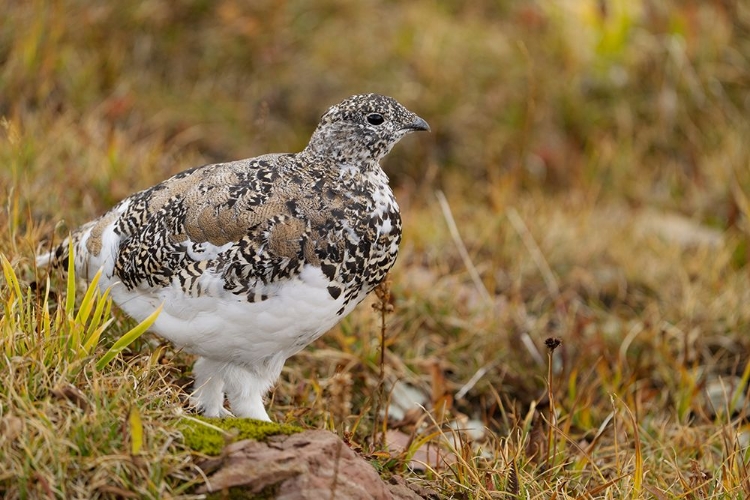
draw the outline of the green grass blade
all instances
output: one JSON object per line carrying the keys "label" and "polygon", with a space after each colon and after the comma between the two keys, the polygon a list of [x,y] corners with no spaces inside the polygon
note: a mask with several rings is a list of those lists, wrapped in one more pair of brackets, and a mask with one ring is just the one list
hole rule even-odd
{"label": "green grass blade", "polygon": [[97,304],[88,326],[83,343],[83,348],[86,354],[89,354],[98,343],[101,334],[104,330],[113,321],[113,317],[103,323],[102,322],[104,318],[109,318],[109,311],[111,307],[111,301],[109,298],[110,289],[107,289],[102,296],[98,299]]}
{"label": "green grass blade", "polygon": [[75,318],[75,322],[82,325],[87,322],[99,292],[98,283],[102,273],[102,268],[95,275],[91,281],[82,300],[77,314]]}
{"label": "green grass blade", "polygon": [[118,354],[139,337],[154,323],[161,312],[163,308],[163,303],[150,315],[140,323],[121,337],[102,357],[97,363],[96,367],[100,370],[105,366]]}
{"label": "green grass blade", "polygon": [[69,247],[67,274],[66,299],[65,310],[67,317],[72,318],[75,304],[75,297],[76,281],[75,283],[74,247],[71,239],[68,244]]}
{"label": "green grass blade", "polygon": [[102,333],[114,320],[114,318],[111,318],[102,324],[92,332],[88,334],[85,342],[83,346],[83,352],[85,356],[91,353],[98,343]]}
{"label": "green grass blade", "polygon": [[0,315],[0,330],[3,334],[0,339],[4,348],[5,357],[9,358],[14,355],[14,347],[13,332],[17,331],[16,318],[15,310],[17,309],[17,303],[20,299],[20,289],[16,275],[6,257],[0,253],[0,262],[8,289],[8,297],[3,299],[3,309]]}
{"label": "green grass blade", "polygon": [[750,362],[749,360],[744,369],[740,382],[735,389],[730,402],[730,413],[736,410],[744,394],[750,379]]}
{"label": "green grass blade", "polygon": [[51,317],[49,307],[49,303],[50,281],[48,275],[46,281],[45,293],[42,306],[42,326],[42,337],[46,340],[50,339],[51,331]]}
{"label": "green grass blade", "polygon": [[0,254],[0,260],[2,263],[3,272],[6,282],[10,287],[16,300],[21,300],[22,296],[18,279],[10,263],[4,254]]}

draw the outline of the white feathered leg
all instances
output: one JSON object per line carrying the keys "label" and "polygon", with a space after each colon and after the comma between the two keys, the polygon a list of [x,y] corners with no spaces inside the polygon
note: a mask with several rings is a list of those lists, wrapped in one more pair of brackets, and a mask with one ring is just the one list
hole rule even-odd
{"label": "white feathered leg", "polygon": [[221,417],[231,415],[223,406],[224,400],[224,385],[223,374],[226,363],[220,362],[201,357],[195,363],[193,369],[195,376],[194,389],[191,397],[191,401],[196,408],[204,415],[208,417]]}
{"label": "white feathered leg", "polygon": [[235,416],[270,421],[263,403],[263,398],[279,376],[283,364],[283,360],[277,368],[277,363],[271,363],[271,367],[265,366],[263,370],[251,370],[235,365],[227,365],[223,374],[227,396],[229,400],[232,412]]}

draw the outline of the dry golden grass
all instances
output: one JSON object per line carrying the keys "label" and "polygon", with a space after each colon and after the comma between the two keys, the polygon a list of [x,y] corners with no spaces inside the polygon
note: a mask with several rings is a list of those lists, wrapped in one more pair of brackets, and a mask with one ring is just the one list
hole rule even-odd
{"label": "dry golden grass", "polygon": [[[731,499],[750,496],[748,380],[750,376],[750,102],[750,9],[742,2],[660,2],[614,0],[569,2],[320,2],[160,1],[93,3],[72,0],[27,2],[9,0],[0,19],[0,251],[19,280],[17,289],[6,271],[0,285],[0,495],[9,498],[189,498],[202,479],[176,425],[185,404],[179,373],[189,371],[191,358],[147,335],[102,370],[94,364],[133,323],[116,310],[100,344],[88,353],[71,344],[73,332],[90,331],[63,310],[68,299],[65,280],[52,274],[50,295],[45,301],[46,272],[33,269],[33,254],[129,194],[197,164],[302,148],[324,108],[349,94],[370,91],[392,94],[431,122],[431,136],[404,140],[385,161],[404,214],[405,232],[401,255],[392,275],[381,386],[381,319],[372,297],[339,326],[289,362],[272,396],[270,415],[278,421],[334,430],[386,475],[398,473],[446,498],[644,498]],[[386,421],[374,408],[393,408],[395,379],[407,383],[425,397],[423,406]],[[383,447],[383,429],[409,439],[401,451]],[[477,422],[485,429],[481,436],[460,430]],[[555,337],[563,343],[551,351],[544,342]],[[413,460],[427,460],[422,472],[412,469]]]}

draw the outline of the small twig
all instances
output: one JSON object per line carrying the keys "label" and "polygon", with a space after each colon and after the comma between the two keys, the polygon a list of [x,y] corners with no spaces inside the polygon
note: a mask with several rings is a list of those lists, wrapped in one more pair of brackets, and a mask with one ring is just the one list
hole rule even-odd
{"label": "small twig", "polygon": [[441,190],[437,190],[436,194],[449,230],[452,238],[458,249],[463,262],[468,271],[471,278],[480,294],[487,304],[492,304],[492,298],[485,286],[476,268],[473,263],[460,235],[447,200],[445,196]]}
{"label": "small twig", "polygon": [[617,407],[615,403],[615,396],[613,392],[610,396],[610,403],[613,409],[612,413],[613,427],[613,443],[615,462],[615,471],[618,475],[621,474],[621,469],[619,449],[618,434]]}
{"label": "small twig", "polygon": [[388,416],[388,409],[386,404],[382,425],[383,427],[382,432],[378,433],[380,425],[380,414],[381,410],[384,406],[385,394],[385,360],[386,338],[386,315],[394,309],[390,302],[391,295],[390,288],[391,283],[388,275],[385,280],[376,287],[374,291],[380,302],[372,306],[380,312],[380,348],[379,371],[378,383],[376,393],[376,401],[374,407],[375,412],[372,439],[373,445],[384,445],[385,441],[386,427]]}
{"label": "small twig", "polygon": [[552,367],[554,350],[561,344],[561,340],[557,338],[548,338],[545,342],[548,352],[548,366],[547,383],[550,417],[550,422],[548,439],[547,458],[547,466],[550,467],[550,460],[555,460],[557,453],[557,440],[555,435],[557,427],[556,412],[552,379],[553,373]]}
{"label": "small twig", "polygon": [[550,294],[555,298],[559,297],[560,291],[559,286],[556,278],[540,249],[523,220],[514,208],[510,207],[508,210],[508,218],[529,252],[537,267],[541,273]]}

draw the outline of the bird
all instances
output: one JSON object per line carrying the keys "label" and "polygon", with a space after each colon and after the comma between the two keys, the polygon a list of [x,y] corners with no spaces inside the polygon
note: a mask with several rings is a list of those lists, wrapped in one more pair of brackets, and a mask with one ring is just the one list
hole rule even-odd
{"label": "bird", "polygon": [[274,153],[241,160],[206,165],[183,171],[160,183],[125,198],[100,217],[76,229],[55,248],[37,258],[37,265],[67,269],[71,245],[76,274],[89,281],[101,270],[98,288],[109,291],[116,305],[135,320],[140,322],[162,307],[150,330],[183,350],[196,355],[191,405],[206,417],[243,417],[270,421],[263,399],[277,380],[287,359],[324,334],[355,308],[384,279],[397,258],[402,226],[399,208],[380,161],[408,133],[431,130],[427,122],[391,97],[370,93],[350,96],[324,112],[306,147],[298,153]]}

